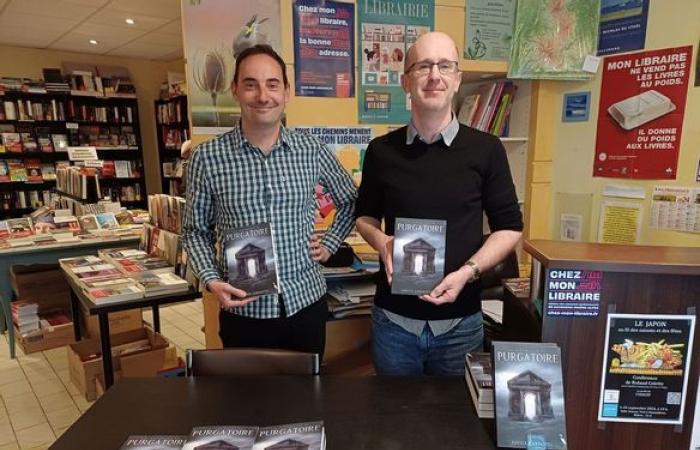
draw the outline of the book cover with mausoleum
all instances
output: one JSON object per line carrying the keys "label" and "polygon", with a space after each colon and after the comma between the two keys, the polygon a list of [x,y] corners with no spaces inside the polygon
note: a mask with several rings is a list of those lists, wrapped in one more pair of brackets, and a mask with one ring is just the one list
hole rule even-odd
{"label": "book cover with mausoleum", "polygon": [[393,259],[392,294],[405,295],[421,295],[430,293],[435,286],[441,281],[444,275],[445,247],[447,221],[438,220],[403,218],[396,218],[394,233]]}
{"label": "book cover with mausoleum", "polygon": [[497,442],[498,447],[511,448],[562,449],[566,449],[566,427],[561,359],[561,350],[556,344],[546,343],[502,342],[494,342],[492,353],[493,357]]}
{"label": "book cover with mausoleum", "polygon": [[244,291],[250,296],[255,296],[278,293],[279,284],[277,275],[276,258],[271,230],[269,223],[261,223],[255,225],[227,230],[224,235],[224,249],[227,267],[228,282],[233,286]]}
{"label": "book cover with mausoleum", "polygon": [[127,439],[119,450],[180,450],[187,440],[187,436],[173,435],[131,435]]}

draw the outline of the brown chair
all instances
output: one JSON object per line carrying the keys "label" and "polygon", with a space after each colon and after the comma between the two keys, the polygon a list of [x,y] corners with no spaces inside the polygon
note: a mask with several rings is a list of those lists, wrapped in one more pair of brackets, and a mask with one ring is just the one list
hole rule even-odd
{"label": "brown chair", "polygon": [[186,376],[239,376],[262,375],[318,375],[320,371],[320,360],[318,354],[275,349],[253,348],[230,348],[226,349],[196,350],[188,350],[186,356]]}

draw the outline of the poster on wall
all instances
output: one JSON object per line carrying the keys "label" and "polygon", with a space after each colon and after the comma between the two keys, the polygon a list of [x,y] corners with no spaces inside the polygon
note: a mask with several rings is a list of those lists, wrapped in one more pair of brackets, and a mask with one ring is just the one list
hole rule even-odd
{"label": "poster on wall", "polygon": [[598,39],[598,20],[600,12],[600,0],[529,0],[517,2],[514,22],[510,61],[508,68],[508,78],[531,79],[587,80],[593,78],[593,73],[584,69],[584,63],[588,57],[595,55]]}
{"label": "poster on wall", "polygon": [[637,422],[682,425],[691,359],[696,315],[657,315],[609,314],[607,320],[598,417],[598,421]]}
{"label": "poster on wall", "polygon": [[675,179],[676,175],[691,62],[691,46],[686,46],[614,56],[604,58],[597,128],[593,176],[640,179]]}
{"label": "poster on wall", "polygon": [[295,74],[295,92],[297,96],[348,98],[354,96],[354,4],[317,0],[295,0],[293,7],[294,48]]}
{"label": "poster on wall", "polygon": [[616,200],[605,200],[601,202],[598,233],[598,242],[603,243],[630,245],[637,244],[639,240],[641,226],[642,208],[641,203]]}
{"label": "poster on wall", "polygon": [[358,99],[358,115],[360,123],[403,124],[409,122],[410,112],[410,103],[401,85],[403,75],[404,61],[408,49],[420,36],[434,29],[434,2],[423,0],[394,0],[390,2],[373,0],[358,0],[358,35],[361,41],[357,56],[360,85]]}
{"label": "poster on wall", "polygon": [[474,60],[478,59],[489,60],[509,60],[512,37],[515,6],[515,0],[471,0],[466,3],[465,25],[464,58]]}
{"label": "poster on wall", "polygon": [[271,45],[279,54],[281,52],[280,11],[279,0],[257,0],[253,2],[232,2],[228,0],[207,0],[199,2],[182,1],[182,12],[185,56],[187,61],[187,76],[188,101],[191,106],[193,135],[211,135],[220,134],[229,130],[235,125],[240,115],[240,107],[233,98],[230,88],[233,76],[236,56],[246,48],[259,44]]}
{"label": "poster on wall", "polygon": [[598,55],[607,55],[643,49],[645,44],[649,0],[601,0],[600,28],[599,32]]}
{"label": "poster on wall", "polygon": [[[296,126],[294,130],[311,134],[329,147],[345,170],[351,175],[355,184],[359,186],[364,158],[367,147],[373,136],[373,129],[369,127],[339,127],[317,126]],[[335,209],[331,196],[319,184],[315,193],[319,211],[316,227],[322,229],[328,228],[332,222]]]}

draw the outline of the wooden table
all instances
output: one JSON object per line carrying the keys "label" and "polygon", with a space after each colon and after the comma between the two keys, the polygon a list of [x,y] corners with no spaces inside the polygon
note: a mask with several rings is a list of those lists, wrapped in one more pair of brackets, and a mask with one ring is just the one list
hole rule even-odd
{"label": "wooden table", "polygon": [[131,235],[119,237],[100,237],[72,242],[0,249],[0,332],[7,331],[11,358],[15,358],[15,340],[10,303],[12,299],[12,292],[10,270],[12,265],[33,264],[56,264],[58,259],[91,254],[95,254],[98,249],[114,247],[137,247],[140,237]]}
{"label": "wooden table", "polygon": [[481,422],[474,413],[464,379],[460,377],[382,377],[278,376],[223,378],[214,377],[121,379],[57,440],[51,450],[86,449],[115,450],[132,434],[188,434],[192,427],[208,425],[270,425],[317,420],[324,420],[328,449],[338,450],[429,449],[491,450],[495,448],[489,429],[494,421]]}

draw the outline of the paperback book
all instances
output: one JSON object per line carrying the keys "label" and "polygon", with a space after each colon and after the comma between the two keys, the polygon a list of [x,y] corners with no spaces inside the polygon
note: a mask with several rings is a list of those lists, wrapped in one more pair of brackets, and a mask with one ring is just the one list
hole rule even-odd
{"label": "paperback book", "polygon": [[186,442],[182,447],[182,450],[217,449],[228,450],[236,449],[241,450],[248,450],[252,449],[259,428],[255,426],[204,426],[193,428]]}
{"label": "paperback book", "polygon": [[269,223],[262,223],[256,225],[228,230],[224,236],[224,249],[227,266],[228,282],[235,287],[243,290],[250,296],[255,296],[278,293],[279,285],[277,275],[276,258],[271,230]]}
{"label": "paperback book", "polygon": [[421,295],[430,293],[435,286],[440,283],[444,275],[445,243],[447,222],[443,220],[397,218],[395,222],[393,256],[393,273],[391,290],[392,294],[405,295]]}
{"label": "paperback book", "polygon": [[119,450],[180,450],[187,440],[187,436],[173,435],[132,435],[134,436],[129,436]]}
{"label": "paperback book", "polygon": [[260,428],[254,445],[252,450],[281,449],[289,449],[320,450],[325,449],[325,435],[323,423],[322,421],[288,424]]}
{"label": "paperback book", "polygon": [[560,348],[554,344],[544,343],[509,342],[494,342],[493,347],[497,445],[506,448],[530,448],[562,450],[566,448],[566,425]]}

